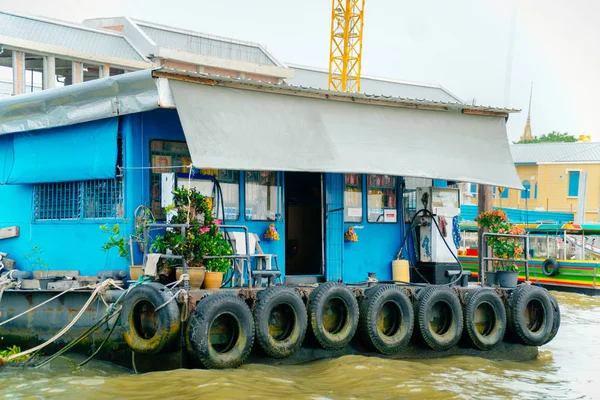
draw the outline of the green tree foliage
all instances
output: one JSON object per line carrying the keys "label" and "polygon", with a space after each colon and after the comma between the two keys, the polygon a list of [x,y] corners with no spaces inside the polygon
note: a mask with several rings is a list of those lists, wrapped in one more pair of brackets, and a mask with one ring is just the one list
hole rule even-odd
{"label": "green tree foliage", "polygon": [[554,142],[577,142],[578,139],[574,136],[566,132],[563,133],[555,131],[551,131],[553,132],[536,137],[532,140],[525,140],[517,142],[517,144],[543,143]]}

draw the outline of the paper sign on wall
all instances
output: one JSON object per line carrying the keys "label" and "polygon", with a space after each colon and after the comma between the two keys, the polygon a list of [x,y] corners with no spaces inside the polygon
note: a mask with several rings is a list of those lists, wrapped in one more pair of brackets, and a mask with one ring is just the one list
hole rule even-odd
{"label": "paper sign on wall", "polygon": [[347,213],[349,217],[361,217],[362,215],[362,208],[350,207],[347,209]]}
{"label": "paper sign on wall", "polygon": [[384,212],[384,222],[397,222],[397,210],[393,209],[385,209]]}

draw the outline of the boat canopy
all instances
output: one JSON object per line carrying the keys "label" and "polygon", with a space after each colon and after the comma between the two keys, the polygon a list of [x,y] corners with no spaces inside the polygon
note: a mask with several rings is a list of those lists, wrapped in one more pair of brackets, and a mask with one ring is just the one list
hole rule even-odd
{"label": "boat canopy", "polygon": [[439,110],[428,107],[407,108],[405,104],[380,102],[376,103],[336,100],[299,93],[288,93],[170,80],[170,85],[194,165],[201,168],[385,174],[487,184],[522,189],[521,181],[515,170],[506,134],[506,116],[467,114],[457,110],[446,108]]}

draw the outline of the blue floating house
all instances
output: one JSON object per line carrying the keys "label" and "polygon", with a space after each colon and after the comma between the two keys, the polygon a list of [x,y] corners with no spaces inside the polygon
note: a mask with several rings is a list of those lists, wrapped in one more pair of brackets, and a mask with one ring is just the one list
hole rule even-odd
{"label": "blue floating house", "polygon": [[[135,234],[135,213],[141,206],[151,210],[157,221],[165,220],[163,174],[172,173],[184,180],[199,174],[214,176],[222,186],[225,224],[244,225],[259,238],[264,253],[276,254],[286,280],[308,281],[339,280],[350,282],[364,281],[368,272],[375,272],[380,279],[391,279],[391,262],[396,258],[406,227],[407,213],[417,206],[408,197],[414,177],[522,188],[513,164],[506,136],[506,121],[511,110],[461,104],[335,92],[162,69],[142,71],[0,100],[0,229],[18,227],[19,234],[0,241],[0,251],[7,252],[21,270],[35,268],[26,255],[35,247],[51,270],[76,270],[82,275],[94,275],[101,269],[127,269],[130,261],[100,247],[109,239],[99,226],[119,224],[124,236]],[[265,240],[264,234],[273,224],[281,240]],[[359,240],[344,240],[349,229],[355,232]],[[134,251],[133,263],[141,264],[141,253]]]}

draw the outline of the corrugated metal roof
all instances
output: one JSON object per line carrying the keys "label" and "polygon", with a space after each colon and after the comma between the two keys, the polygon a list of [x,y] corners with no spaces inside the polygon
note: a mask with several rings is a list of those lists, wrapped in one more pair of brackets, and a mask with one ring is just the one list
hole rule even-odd
{"label": "corrugated metal roof", "polygon": [[276,83],[256,81],[249,79],[243,79],[235,77],[226,77],[215,75],[186,71],[182,71],[164,68],[154,70],[154,76],[160,76],[161,73],[168,74],[172,77],[177,76],[183,76],[209,79],[224,84],[232,83],[254,87],[261,88],[265,90],[276,89],[289,92],[293,94],[320,95],[329,98],[336,97],[340,99],[346,98],[352,101],[362,100],[365,101],[375,101],[386,102],[392,104],[402,104],[409,107],[432,107],[459,110],[469,110],[485,112],[504,113],[515,113],[520,112],[520,110],[478,105],[471,105],[454,101],[439,101],[433,100],[362,93],[353,93],[335,92],[317,88],[292,85],[288,83]]}
{"label": "corrugated metal roof", "polygon": [[[361,78],[361,92],[366,93],[374,93],[383,94],[396,97],[440,101],[464,103],[461,99],[446,89],[441,86],[410,82],[362,75]],[[294,70],[294,77],[290,79],[285,79],[289,83],[295,85],[322,88],[328,88],[328,70],[305,66],[292,64],[288,64],[288,67]]]}
{"label": "corrugated metal roof", "polygon": [[47,45],[55,46],[78,52],[128,60],[141,61],[146,61],[127,41],[121,34],[100,31],[75,24],[65,23],[42,18],[18,15],[4,12],[0,12],[0,36],[5,36],[17,39],[26,40]]}
{"label": "corrugated metal roof", "polygon": [[511,145],[511,151],[515,164],[534,163],[557,163],[600,162],[600,143],[594,142],[576,142],[574,143],[545,143],[523,144],[517,144]]}
{"label": "corrugated metal roof", "polygon": [[142,70],[134,72],[93,80],[79,84],[71,85],[0,99],[0,135],[4,134],[63,126],[133,113],[141,112],[159,108],[159,94],[156,81],[152,76],[152,70]]}
{"label": "corrugated metal roof", "polygon": [[112,116],[144,111],[162,107],[176,107],[171,96],[160,88],[161,79],[156,82],[156,78],[177,79],[177,76],[202,79],[208,84],[226,85],[266,91],[277,91],[287,94],[368,103],[374,102],[412,108],[432,108],[444,110],[464,110],[487,111],[498,113],[519,112],[517,110],[480,106],[473,106],[466,104],[363,94],[334,92],[320,89],[308,88],[284,84],[275,84],[245,79],[226,77],[161,68],[154,70],[144,70],[90,81],[83,83],[0,99],[0,134],[10,133],[68,125]]}
{"label": "corrugated metal roof", "polygon": [[183,30],[138,20],[133,20],[158,46],[173,49],[225,59],[248,62],[266,65],[279,65],[279,63],[258,44],[249,42],[245,42],[191,31]]}

